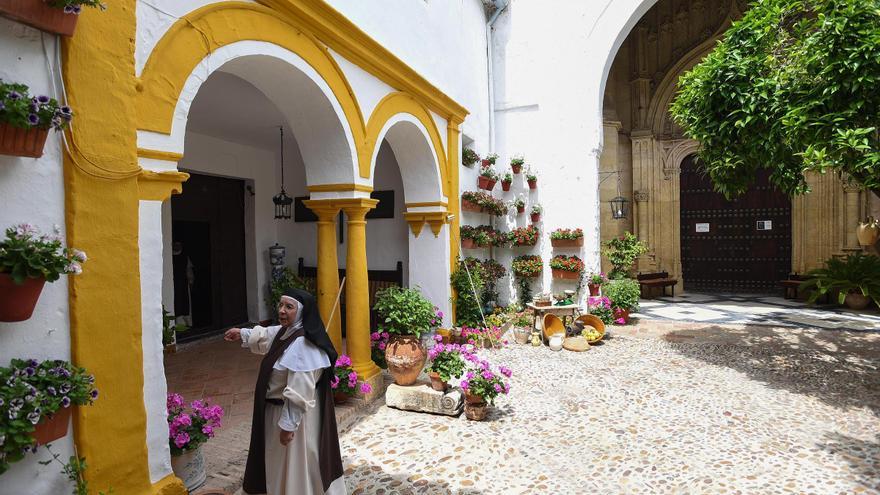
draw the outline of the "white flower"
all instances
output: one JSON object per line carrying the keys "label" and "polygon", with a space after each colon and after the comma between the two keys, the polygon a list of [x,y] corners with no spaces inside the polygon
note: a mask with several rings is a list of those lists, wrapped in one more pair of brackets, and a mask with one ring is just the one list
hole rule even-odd
{"label": "white flower", "polygon": [[82,273],[82,268],[80,264],[76,262],[70,262],[65,269],[65,273],[71,274],[78,275]]}
{"label": "white flower", "polygon": [[88,258],[87,257],[86,253],[82,251],[77,249],[73,249],[72,251],[73,255],[73,258],[80,262],[81,263],[86,262]]}
{"label": "white flower", "polygon": [[53,232],[56,234],[60,235],[61,233],[61,229],[59,225],[55,224],[53,226]]}

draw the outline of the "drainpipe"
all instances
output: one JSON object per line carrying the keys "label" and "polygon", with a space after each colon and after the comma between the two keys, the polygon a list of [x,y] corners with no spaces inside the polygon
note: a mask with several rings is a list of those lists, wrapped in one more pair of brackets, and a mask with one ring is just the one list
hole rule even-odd
{"label": "drainpipe", "polygon": [[494,24],[497,20],[502,12],[508,7],[510,0],[492,0],[495,7],[495,11],[490,18],[486,26],[487,54],[488,101],[489,117],[489,153],[495,153],[495,136],[494,132],[495,124],[495,118],[494,113],[495,109],[494,100],[492,34],[494,28]]}

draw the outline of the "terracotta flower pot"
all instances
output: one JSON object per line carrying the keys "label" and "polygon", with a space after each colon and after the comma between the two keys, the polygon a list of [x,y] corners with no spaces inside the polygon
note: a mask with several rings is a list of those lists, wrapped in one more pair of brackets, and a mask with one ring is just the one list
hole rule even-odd
{"label": "terracotta flower pot", "polygon": [[856,310],[860,310],[865,308],[871,303],[871,299],[865,296],[860,292],[849,292],[845,298],[844,303],[848,308]]}
{"label": "terracotta flower pot", "polygon": [[42,156],[44,147],[48,134],[48,130],[33,127],[24,129],[14,127],[6,123],[0,123],[0,155],[5,155],[38,158]]}
{"label": "terracotta flower pot", "polygon": [[481,159],[481,166],[483,167],[487,167],[492,165],[491,161],[487,159]]}
{"label": "terracotta flower pot", "polygon": [[337,404],[341,404],[346,403],[350,396],[346,393],[338,390],[334,390],[333,393],[334,403]]}
{"label": "terracotta flower pot", "polygon": [[496,181],[487,177],[479,176],[478,179],[478,187],[484,190],[491,191],[495,188]]}
{"label": "terracotta flower pot", "polygon": [[406,386],[411,385],[415,383],[419,374],[423,368],[427,358],[427,354],[419,338],[413,335],[397,335],[391,337],[385,351],[385,355],[389,371],[397,385]]}
{"label": "terracotta flower pot", "polygon": [[526,182],[528,182],[529,188],[533,190],[537,188],[537,180],[530,180]]}
{"label": "terracotta flower pot", "polygon": [[478,421],[485,419],[486,415],[487,415],[488,405],[482,397],[466,393],[465,398],[466,400],[464,409],[467,419]]}
{"label": "terracotta flower pot", "polygon": [[34,432],[33,437],[38,445],[44,445],[64,437],[67,434],[72,407],[62,408],[56,412],[53,416],[44,418],[37,424]]}
{"label": "terracotta flower pot", "polygon": [[629,323],[629,310],[617,308],[613,309],[613,317],[615,321],[621,318],[624,320],[624,324]]}
{"label": "terracotta flower pot", "polygon": [[552,277],[556,279],[577,280],[579,276],[579,273],[566,270],[558,269],[552,269]]}
{"label": "terracotta flower pot", "polygon": [[523,214],[525,211],[525,206],[517,206],[517,214]]}
{"label": "terracotta flower pot", "polygon": [[15,322],[27,320],[31,317],[42,290],[45,283],[45,278],[27,278],[22,285],[17,285],[9,274],[4,273],[0,273],[0,321],[5,322]]}
{"label": "terracotta flower pot", "polygon": [[437,391],[444,392],[447,388],[447,382],[442,380],[439,373],[435,372],[429,372],[428,375],[431,381],[431,385],[432,389]]}
{"label": "terracotta flower pot", "polygon": [[590,296],[599,296],[600,294],[600,289],[601,285],[597,284],[588,284],[588,285]]}
{"label": "terracotta flower pot", "polygon": [[877,243],[878,239],[880,239],[880,227],[869,226],[868,224],[860,224],[857,230],[857,237],[860,245],[865,246],[872,246]]}
{"label": "terracotta flower pot", "polygon": [[79,15],[66,13],[60,8],[51,7],[43,0],[0,0],[0,15],[28,25],[40,30],[65,36],[73,36]]}
{"label": "terracotta flower pot", "polygon": [[551,239],[551,247],[582,247],[584,242],[583,237],[576,239]]}
{"label": "terracotta flower pot", "polygon": [[503,181],[501,182],[502,186],[502,190],[506,192],[506,191],[510,191],[510,190],[512,183],[512,182]]}
{"label": "terracotta flower pot", "polygon": [[481,212],[482,208],[478,205],[470,201],[462,199],[461,204],[462,211]]}
{"label": "terracotta flower pot", "polygon": [[462,239],[462,248],[467,249],[472,249],[476,248],[476,244],[474,240],[472,239]]}
{"label": "terracotta flower pot", "polygon": [[537,223],[539,222],[541,218],[541,214],[539,213],[532,213],[531,216],[531,222],[533,223]]}
{"label": "terracotta flower pot", "polygon": [[513,165],[512,163],[511,168],[514,174],[518,174],[521,173],[523,164],[515,165]]}

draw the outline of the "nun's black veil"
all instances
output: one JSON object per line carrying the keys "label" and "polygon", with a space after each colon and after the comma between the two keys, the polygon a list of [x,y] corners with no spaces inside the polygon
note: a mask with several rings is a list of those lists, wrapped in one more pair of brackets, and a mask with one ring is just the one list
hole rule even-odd
{"label": "nun's black veil", "polygon": [[302,325],[306,339],[326,353],[331,363],[331,367],[334,366],[338,355],[328,335],[320,316],[314,296],[307,292],[300,289],[292,288],[285,291],[283,295],[293,298],[302,304]]}

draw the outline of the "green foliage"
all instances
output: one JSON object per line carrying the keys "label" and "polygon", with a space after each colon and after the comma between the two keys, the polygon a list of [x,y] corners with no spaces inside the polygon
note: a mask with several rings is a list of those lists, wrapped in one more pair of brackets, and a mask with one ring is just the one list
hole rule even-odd
{"label": "green foliage", "polygon": [[480,262],[472,257],[465,260],[460,260],[457,268],[451,275],[451,285],[455,292],[453,300],[455,307],[455,326],[482,326],[481,302],[478,296],[483,292],[486,282],[486,275]]}
{"label": "green foliage", "polygon": [[435,372],[439,374],[442,381],[447,382],[453,378],[459,378],[463,375],[465,368],[465,362],[460,347],[456,344],[445,345],[439,342],[429,353],[430,362],[424,371],[429,372]]}
{"label": "green foliage", "polygon": [[517,278],[518,296],[518,302],[522,307],[526,307],[527,304],[532,302],[532,295],[531,282],[530,278],[524,277]]}
{"label": "green foliage", "polygon": [[479,156],[472,148],[465,147],[463,151],[462,158],[462,163],[466,166],[471,166],[481,159]]}
{"label": "green foliage", "polygon": [[807,273],[808,279],[800,285],[800,289],[813,291],[808,299],[810,303],[815,302],[817,298],[831,291],[839,291],[839,303],[843,304],[846,295],[851,292],[857,292],[872,299],[876,304],[880,305],[880,258],[856,252],[842,259],[833,257],[826,260],[824,268],[814,269]]}
{"label": "green foliage", "polygon": [[175,324],[176,317],[170,314],[163,305],[162,309],[163,317],[163,330],[162,335],[163,345],[169,345],[175,343],[175,337],[176,333],[185,331],[189,329],[189,327],[183,324]]}
{"label": "green foliage", "polygon": [[605,296],[610,300],[612,307],[632,311],[637,311],[639,306],[640,292],[640,287],[638,281],[633,279],[619,279],[612,280],[603,285],[602,289]]}
{"label": "green foliage", "polygon": [[306,290],[313,293],[314,291],[294,272],[292,268],[285,266],[281,276],[277,279],[270,280],[270,293],[266,302],[269,308],[271,314],[276,314],[281,296],[287,291],[294,288],[299,289]]}
{"label": "green foliage", "polygon": [[524,158],[525,157],[520,156],[516,156],[512,158],[511,157],[510,164],[512,166],[521,166],[525,163]]}
{"label": "green foliage", "polygon": [[23,84],[8,83],[0,79],[0,122],[9,124],[13,127],[25,129],[31,128],[63,130],[67,126],[72,118],[73,114],[70,108],[66,106],[60,106],[56,100],[45,95],[33,96],[28,94],[29,87]]}
{"label": "green foliage", "polygon": [[707,57],[678,81],[680,91],[670,108],[672,115],[688,135],[701,143],[700,159],[718,191],[729,197],[741,194],[749,187],[760,167],[770,169],[770,181],[783,191],[793,195],[809,191],[804,173],[836,171],[880,195],[880,90],[880,0],[763,0],[754,4],[725,34],[724,38]]}
{"label": "green foliage", "polygon": [[34,440],[32,436],[36,426],[41,420],[65,407],[90,405],[97,397],[97,391],[94,386],[94,378],[83,369],[61,360],[48,360],[41,362],[34,360],[12,359],[9,367],[0,368],[0,444],[0,475],[6,471],[11,463],[21,460],[28,451],[35,450]]}
{"label": "green foliage", "polygon": [[543,259],[538,255],[521,255],[516,257],[512,261],[511,270],[513,274],[519,277],[536,277],[543,271]]}
{"label": "green foliage", "polygon": [[377,312],[379,320],[378,331],[396,335],[413,335],[417,337],[422,333],[428,331],[436,321],[436,308],[423,296],[418,288],[405,288],[393,286],[379,291],[376,295],[377,301],[373,309]]}
{"label": "green foliage", "polygon": [[647,245],[630,232],[625,232],[623,236],[611,239],[604,243],[605,248],[602,250],[602,254],[608,259],[613,268],[608,277],[614,279],[625,278],[631,270],[633,265],[639,256],[647,252]]}
{"label": "green foliage", "polygon": [[46,0],[46,3],[55,8],[61,8],[67,13],[79,14],[82,6],[97,7],[102,10],[106,10],[106,5],[98,0]]}
{"label": "green foliage", "polygon": [[6,228],[6,239],[0,241],[0,273],[9,273],[16,284],[22,284],[26,278],[39,278],[44,277],[49,283],[58,280],[62,274],[79,274],[82,270],[81,264],[87,260],[85,253],[81,251],[64,247],[58,229],[51,235],[42,234],[34,227],[28,224],[23,224]]}
{"label": "green foliage", "polygon": [[551,232],[550,236],[551,240],[575,240],[583,238],[583,230],[580,228],[573,229],[561,228],[555,230]]}
{"label": "green foliage", "polygon": [[[60,455],[51,450],[51,445],[44,446],[52,456],[52,459],[48,461],[38,461],[43,466],[56,462],[62,465],[62,473],[66,475],[70,481],[74,483],[73,495],[89,495],[90,493],[87,480],[85,478],[84,473],[87,467],[84,457],[71,456],[66,464],[60,460]],[[113,492],[112,488],[107,492],[99,492],[99,495],[111,495]]]}

